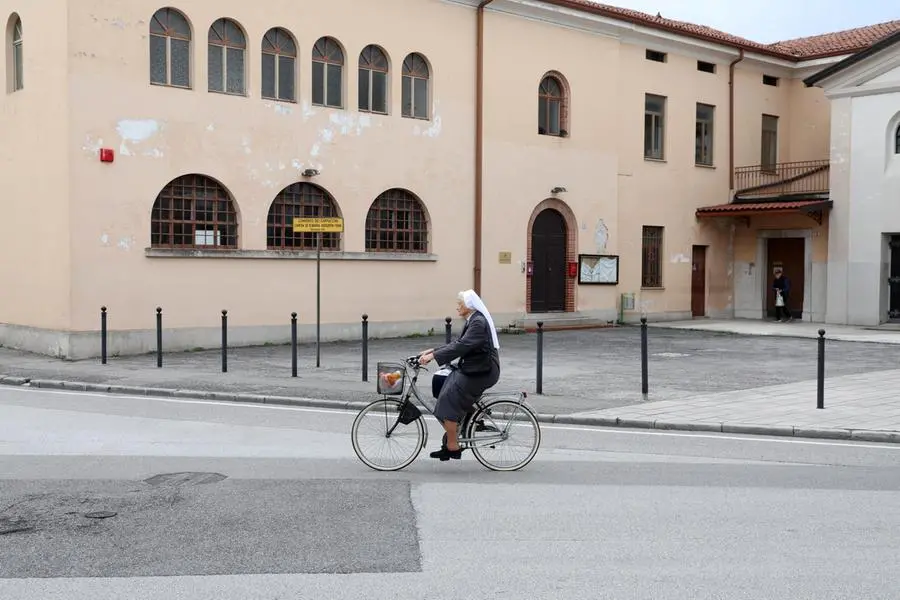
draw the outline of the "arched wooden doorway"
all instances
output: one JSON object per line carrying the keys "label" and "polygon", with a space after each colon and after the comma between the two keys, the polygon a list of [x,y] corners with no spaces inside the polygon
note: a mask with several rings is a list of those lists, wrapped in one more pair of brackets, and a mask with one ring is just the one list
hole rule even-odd
{"label": "arched wooden doorway", "polygon": [[530,281],[530,312],[540,313],[545,312],[562,312],[566,310],[566,269],[568,228],[564,216],[556,209],[548,208],[540,212],[534,220],[531,232],[531,256],[533,271]]}

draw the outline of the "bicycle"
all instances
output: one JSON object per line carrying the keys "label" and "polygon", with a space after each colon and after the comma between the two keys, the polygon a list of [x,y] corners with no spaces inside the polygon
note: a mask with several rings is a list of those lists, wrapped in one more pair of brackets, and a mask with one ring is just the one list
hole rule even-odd
{"label": "bicycle", "polygon": [[[377,363],[377,390],[383,397],[362,408],[354,420],[351,430],[351,440],[355,453],[364,464],[377,471],[397,471],[411,464],[418,456],[427,443],[428,431],[425,416],[413,400],[433,415],[434,405],[425,402],[416,385],[422,368],[416,355],[405,359],[403,363]],[[541,441],[541,432],[535,412],[526,404],[527,392],[522,391],[513,393],[493,392],[485,393],[476,400],[472,410],[463,417],[458,430],[460,449],[471,450],[476,459],[486,468],[496,471],[514,471],[523,468],[535,457]],[[493,459],[491,452],[510,447],[514,422],[532,433],[524,432],[523,436],[527,443],[523,457],[506,464]],[[368,439],[367,434],[372,438],[372,446],[391,446],[388,458],[379,460],[373,457],[375,450],[362,442]],[[407,441],[407,449],[393,450],[397,446],[403,446]],[[501,428],[497,422],[506,422]]]}

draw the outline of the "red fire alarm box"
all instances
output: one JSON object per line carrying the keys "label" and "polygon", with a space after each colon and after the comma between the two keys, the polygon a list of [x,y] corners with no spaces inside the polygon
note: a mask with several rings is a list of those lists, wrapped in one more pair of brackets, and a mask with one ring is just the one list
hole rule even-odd
{"label": "red fire alarm box", "polygon": [[112,163],[114,160],[114,150],[110,148],[100,148],[99,154],[101,162]]}
{"label": "red fire alarm box", "polygon": [[577,277],[578,272],[577,267],[578,267],[577,262],[568,262],[567,267],[567,271],[568,277],[573,278]]}

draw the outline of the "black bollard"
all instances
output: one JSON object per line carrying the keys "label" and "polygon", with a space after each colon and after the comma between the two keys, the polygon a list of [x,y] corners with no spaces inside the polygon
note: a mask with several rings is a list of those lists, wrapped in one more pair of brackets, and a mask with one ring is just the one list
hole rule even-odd
{"label": "black bollard", "polygon": [[645,316],[640,319],[641,325],[641,389],[644,396],[648,395],[648,350],[647,327],[647,320]]}
{"label": "black bollard", "polygon": [[221,310],[222,318],[222,340],[221,344],[222,358],[222,371],[223,373],[227,372],[227,310]]}
{"label": "black bollard", "polygon": [[824,391],[825,369],[825,330],[821,328],[818,332],[819,336],[818,341],[818,362],[817,385],[817,409],[824,409]]}
{"label": "black bollard", "polygon": [[161,307],[156,307],[156,331],[157,353],[157,367],[161,369],[163,365],[162,342],[162,311]]}
{"label": "black bollard", "polygon": [[107,364],[107,308],[103,305],[101,308],[101,364]]}
{"label": "black bollard", "polygon": [[542,393],[543,348],[543,322],[539,321],[537,324],[537,362],[536,385],[536,394],[541,395]]}
{"label": "black bollard", "polygon": [[445,343],[449,345],[451,341],[452,327],[452,317],[445,317]]}
{"label": "black bollard", "polygon": [[362,382],[368,382],[368,315],[363,313],[362,318]]}
{"label": "black bollard", "polygon": [[298,377],[298,369],[297,360],[298,356],[297,351],[297,313],[292,311],[291,316],[291,359],[292,377]]}

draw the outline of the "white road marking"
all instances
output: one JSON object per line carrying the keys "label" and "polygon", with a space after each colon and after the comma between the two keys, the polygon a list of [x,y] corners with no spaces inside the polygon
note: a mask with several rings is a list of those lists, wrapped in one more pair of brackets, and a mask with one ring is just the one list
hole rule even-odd
{"label": "white road marking", "polygon": [[[578,431],[620,435],[635,435],[709,439],[764,443],[776,443],[891,450],[900,451],[900,444],[887,443],[881,444],[868,444],[856,443],[851,440],[841,441],[817,441],[787,437],[783,439],[747,435],[746,437],[711,433],[710,434],[651,430],[635,430],[596,426],[553,425],[541,423],[541,429]],[[132,395],[120,395],[103,393],[15,387],[2,387],[3,391],[26,393],[38,392],[44,394],[86,396],[101,398],[132,400],[136,399],[158,402],[234,407],[253,409],[282,410],[340,415],[351,417],[355,417],[357,412],[344,409],[330,409],[310,407],[224,401]]]}

